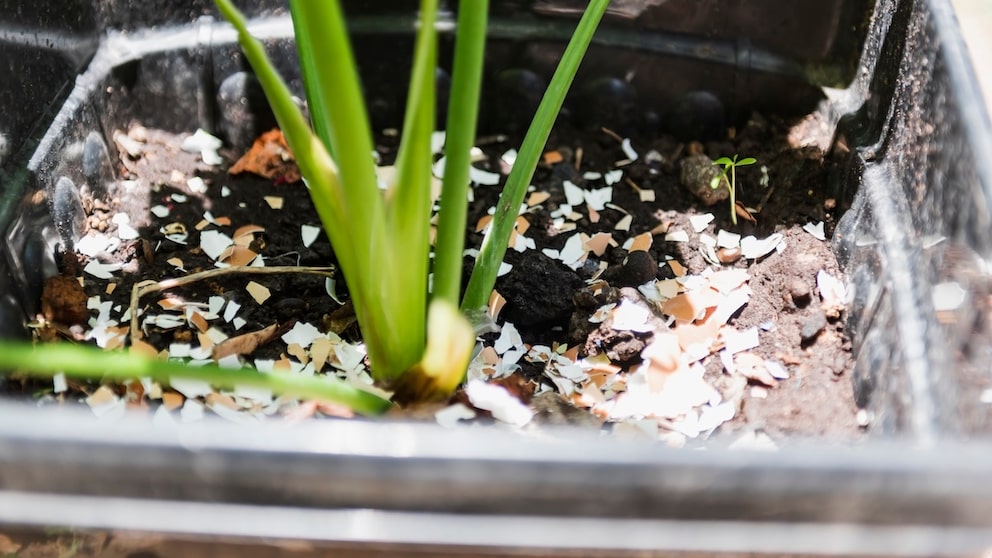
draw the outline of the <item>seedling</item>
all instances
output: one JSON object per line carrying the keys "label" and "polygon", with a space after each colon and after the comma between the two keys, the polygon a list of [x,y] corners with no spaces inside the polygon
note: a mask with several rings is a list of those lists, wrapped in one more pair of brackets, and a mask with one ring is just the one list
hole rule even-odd
{"label": "seedling", "polygon": [[[710,187],[715,190],[719,188],[722,183],[726,183],[729,193],[731,221],[735,226],[737,222],[736,183],[736,172],[737,168],[754,164],[758,161],[754,158],[750,157],[739,159],[736,153],[732,159],[727,157],[721,157],[712,164],[724,166],[722,172],[711,180]],[[729,172],[729,182],[727,179]]]}

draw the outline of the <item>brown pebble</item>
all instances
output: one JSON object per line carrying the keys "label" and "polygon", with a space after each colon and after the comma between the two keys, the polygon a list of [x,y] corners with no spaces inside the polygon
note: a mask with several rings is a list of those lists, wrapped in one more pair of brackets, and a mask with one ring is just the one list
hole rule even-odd
{"label": "brown pebble", "polygon": [[733,248],[720,248],[717,252],[717,258],[721,263],[730,264],[737,262],[742,256],[742,249],[738,247]]}
{"label": "brown pebble", "polygon": [[811,301],[811,292],[807,283],[800,279],[794,279],[790,284],[789,289],[792,300],[796,305],[798,307],[804,307]]}
{"label": "brown pebble", "polygon": [[828,210],[832,210],[836,208],[836,200],[833,198],[828,198],[824,200],[823,205],[824,209]]}

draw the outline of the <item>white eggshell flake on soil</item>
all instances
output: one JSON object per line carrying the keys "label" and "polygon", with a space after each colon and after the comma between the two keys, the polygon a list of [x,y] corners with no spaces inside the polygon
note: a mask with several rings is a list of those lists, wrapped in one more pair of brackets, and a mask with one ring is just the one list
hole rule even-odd
{"label": "white eggshell flake on soil", "polygon": [[218,259],[228,247],[234,244],[233,239],[229,236],[218,231],[209,230],[201,232],[200,239],[200,246],[204,253],[214,260]]}
{"label": "white eggshell flake on soil", "polygon": [[303,243],[305,247],[310,247],[319,235],[321,228],[310,225],[301,225],[301,236]]}
{"label": "white eggshell flake on soil", "polygon": [[490,412],[496,420],[516,426],[526,425],[533,418],[533,411],[503,387],[486,383],[480,380],[470,380],[465,388],[465,392],[470,402],[476,407]]}

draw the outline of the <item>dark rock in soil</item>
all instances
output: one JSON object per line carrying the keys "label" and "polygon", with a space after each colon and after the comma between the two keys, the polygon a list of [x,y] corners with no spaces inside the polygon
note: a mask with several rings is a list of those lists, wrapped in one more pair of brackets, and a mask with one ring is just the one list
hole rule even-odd
{"label": "dark rock in soil", "polygon": [[630,253],[619,267],[610,267],[603,275],[603,279],[618,287],[637,287],[657,278],[658,272],[658,264],[654,257],[647,251],[636,251]]}
{"label": "dark rock in soil", "polygon": [[817,311],[803,321],[800,333],[803,343],[809,344],[813,342],[820,332],[826,328],[827,324],[827,319],[825,314],[821,311]]}
{"label": "dark rock in soil", "polygon": [[497,283],[497,289],[508,301],[501,315],[508,321],[518,326],[528,327],[538,325],[550,325],[567,321],[573,310],[573,291],[582,284],[581,278],[574,272],[562,266],[539,251],[528,251],[520,259],[507,276]]}

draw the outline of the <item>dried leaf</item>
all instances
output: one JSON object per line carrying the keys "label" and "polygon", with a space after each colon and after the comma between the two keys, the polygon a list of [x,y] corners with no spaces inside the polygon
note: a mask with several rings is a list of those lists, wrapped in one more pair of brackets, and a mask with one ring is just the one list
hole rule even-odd
{"label": "dried leaf", "polygon": [[301,176],[285,138],[280,130],[274,129],[257,138],[248,152],[235,163],[228,172],[233,175],[248,172],[265,178],[287,183],[293,183],[300,180]]}

